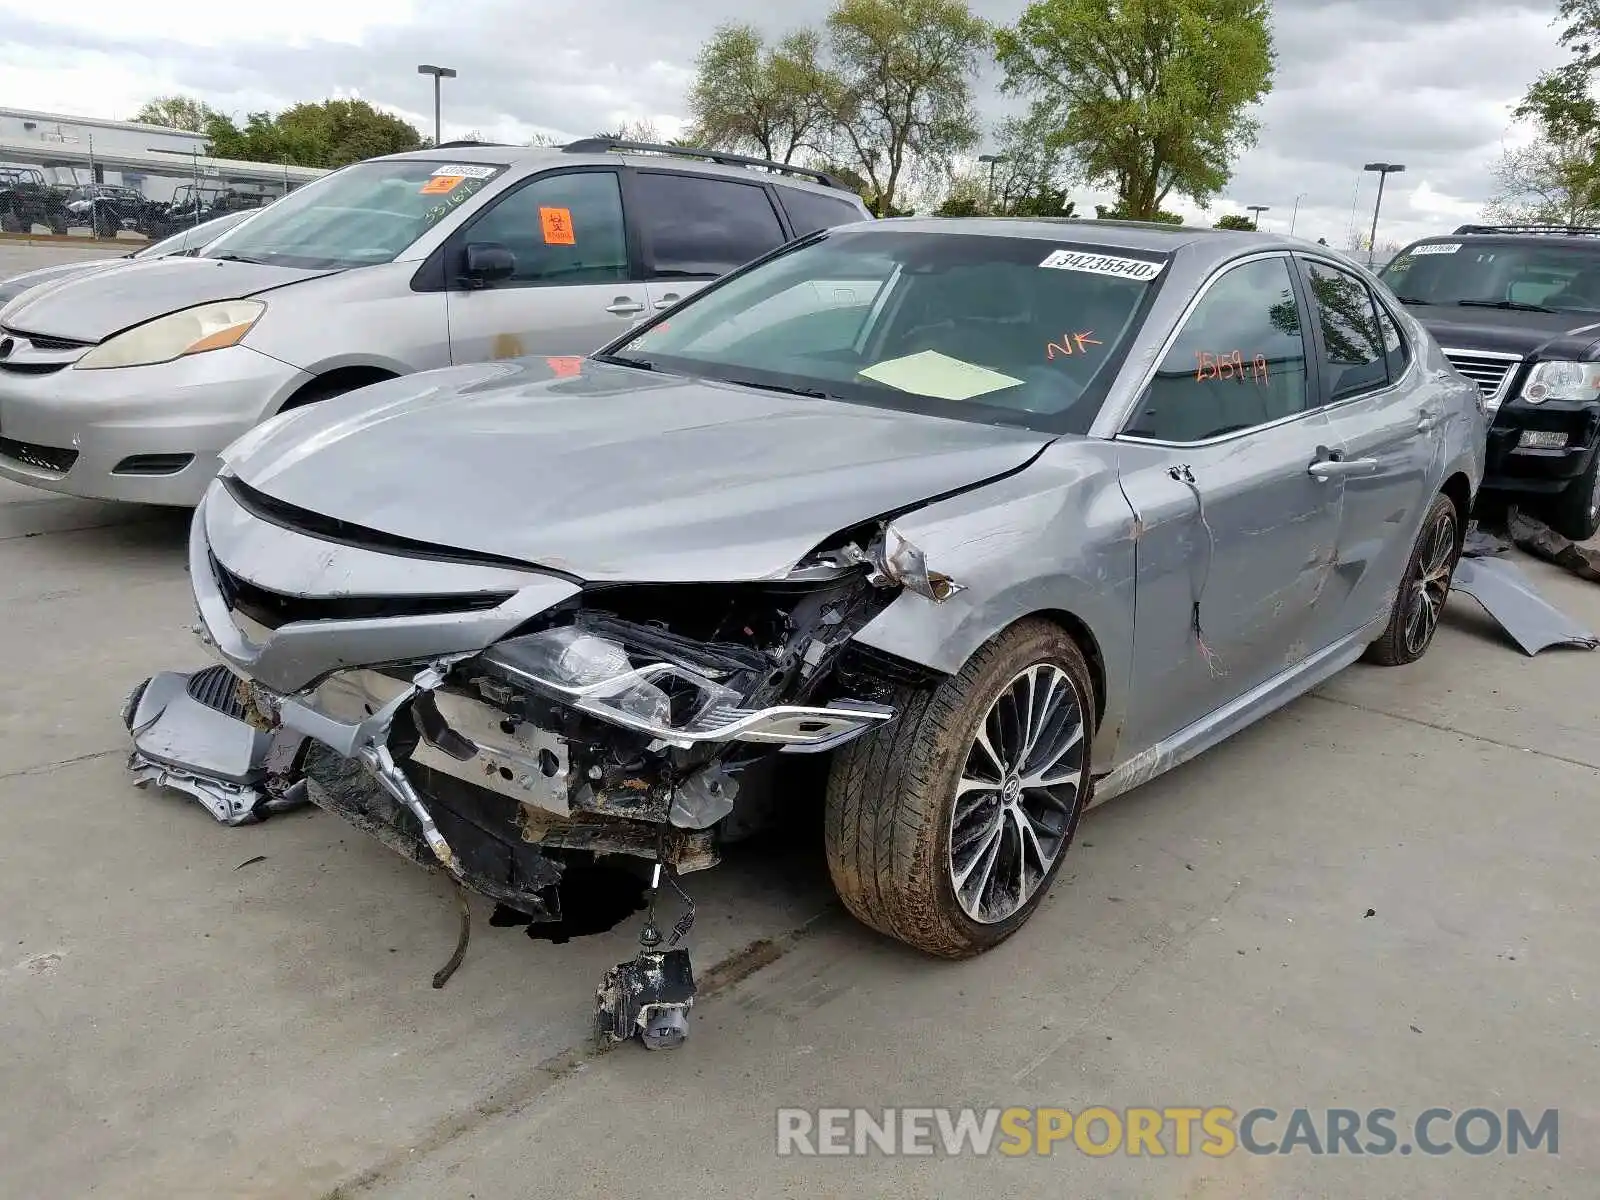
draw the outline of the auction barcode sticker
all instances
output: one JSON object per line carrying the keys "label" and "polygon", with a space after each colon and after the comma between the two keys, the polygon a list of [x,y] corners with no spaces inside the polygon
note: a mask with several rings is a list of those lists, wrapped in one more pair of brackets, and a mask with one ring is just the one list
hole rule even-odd
{"label": "auction barcode sticker", "polygon": [[496,168],[489,166],[465,164],[447,164],[436,169],[432,174],[436,177],[450,176],[463,178],[482,179],[488,179],[495,174]]}
{"label": "auction barcode sticker", "polygon": [[1056,249],[1039,264],[1042,268],[1063,269],[1142,281],[1152,280],[1161,273],[1164,263],[1108,255]]}
{"label": "auction barcode sticker", "polygon": [[1409,251],[1407,257],[1422,255],[1439,254],[1452,254],[1458,252],[1461,248],[1461,243],[1433,243],[1415,246]]}

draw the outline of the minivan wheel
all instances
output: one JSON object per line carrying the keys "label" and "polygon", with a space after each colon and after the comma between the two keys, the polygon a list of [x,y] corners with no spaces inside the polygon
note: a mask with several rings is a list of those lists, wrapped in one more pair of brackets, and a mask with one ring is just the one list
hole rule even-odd
{"label": "minivan wheel", "polygon": [[1448,597],[1461,544],[1460,518],[1454,503],[1447,495],[1436,496],[1425,517],[1383,634],[1369,646],[1364,656],[1368,662],[1386,666],[1404,665],[1420,660],[1431,644]]}
{"label": "minivan wheel", "polygon": [[1585,472],[1567,485],[1548,506],[1549,524],[1556,532],[1573,541],[1586,541],[1600,532],[1600,449],[1596,449]]}
{"label": "minivan wheel", "polygon": [[1090,792],[1095,699],[1087,661],[1073,638],[1053,622],[1030,618],[1001,633],[977,651],[961,671],[931,690],[903,689],[897,697],[897,720],[840,750],[831,771],[826,800],[825,849],[833,885],[847,909],[866,925],[933,955],[967,958],[1000,944],[1028,920],[1048,890],[1069,847]]}

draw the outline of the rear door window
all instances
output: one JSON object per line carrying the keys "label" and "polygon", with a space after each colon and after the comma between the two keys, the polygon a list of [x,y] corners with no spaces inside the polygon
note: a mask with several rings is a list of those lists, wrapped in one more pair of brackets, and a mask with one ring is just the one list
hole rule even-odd
{"label": "rear door window", "polygon": [[765,187],[711,177],[639,171],[634,178],[633,211],[642,234],[650,279],[716,278],[784,243],[786,237]]}

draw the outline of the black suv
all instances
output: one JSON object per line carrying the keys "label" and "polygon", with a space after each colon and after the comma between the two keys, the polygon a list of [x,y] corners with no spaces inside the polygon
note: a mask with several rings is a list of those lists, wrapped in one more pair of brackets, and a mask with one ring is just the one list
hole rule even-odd
{"label": "black suv", "polygon": [[1447,237],[1428,238],[1407,246],[1382,269],[1382,278],[1434,336],[1455,368],[1479,385],[1491,416],[1484,489],[1538,497],[1550,526],[1571,539],[1586,540],[1600,529],[1600,310],[1600,228],[1463,225]]}

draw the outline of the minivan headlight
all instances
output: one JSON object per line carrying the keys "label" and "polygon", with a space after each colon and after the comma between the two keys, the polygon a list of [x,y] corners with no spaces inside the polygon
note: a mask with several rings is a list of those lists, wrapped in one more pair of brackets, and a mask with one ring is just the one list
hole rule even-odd
{"label": "minivan headlight", "polygon": [[1562,401],[1591,401],[1600,395],[1600,363],[1565,361],[1548,361],[1535,364],[1521,390],[1520,397],[1525,403],[1538,404],[1551,400]]}
{"label": "minivan headlight", "polygon": [[245,299],[212,303],[169,314],[123,332],[93,348],[74,363],[76,369],[106,369],[163,363],[185,356],[233,346],[239,343],[266,310],[265,302]]}

